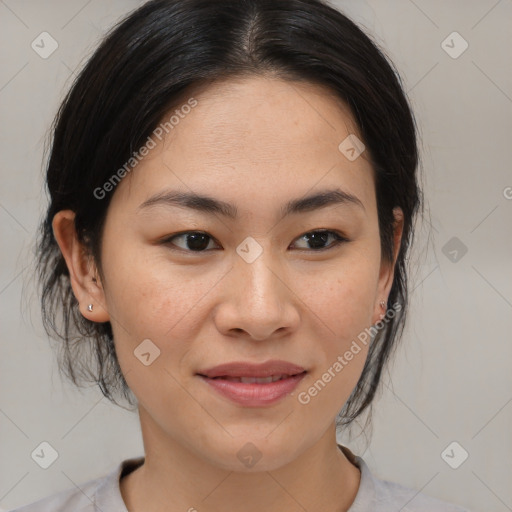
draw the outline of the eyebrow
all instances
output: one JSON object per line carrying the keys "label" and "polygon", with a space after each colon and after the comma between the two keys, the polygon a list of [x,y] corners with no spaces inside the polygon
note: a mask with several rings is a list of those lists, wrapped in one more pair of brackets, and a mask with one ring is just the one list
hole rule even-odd
{"label": "eyebrow", "polygon": [[[138,208],[139,211],[149,209],[158,206],[162,206],[173,207],[174,206],[192,209],[200,212],[218,214],[233,220],[237,218],[238,210],[236,206],[218,199],[203,195],[168,190],[155,194],[143,202]],[[294,214],[304,213],[331,206],[356,206],[366,212],[364,205],[357,196],[339,189],[321,191],[311,195],[291,200],[281,208],[281,218]]]}

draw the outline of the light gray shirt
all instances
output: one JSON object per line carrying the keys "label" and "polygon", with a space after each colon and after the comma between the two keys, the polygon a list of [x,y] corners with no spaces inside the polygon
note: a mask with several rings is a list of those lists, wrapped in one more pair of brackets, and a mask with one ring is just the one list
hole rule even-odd
{"label": "light gray shirt", "polygon": [[[60,492],[28,505],[16,509],[10,512],[128,512],[120,491],[119,479],[142,465],[144,461],[144,456],[136,458],[125,459],[106,475],[83,483],[79,489],[74,488]],[[349,460],[359,468],[361,472],[360,485],[355,499],[348,512],[470,512],[469,510],[428,496],[398,484],[376,478],[362,458],[353,454],[347,447],[339,445]]]}

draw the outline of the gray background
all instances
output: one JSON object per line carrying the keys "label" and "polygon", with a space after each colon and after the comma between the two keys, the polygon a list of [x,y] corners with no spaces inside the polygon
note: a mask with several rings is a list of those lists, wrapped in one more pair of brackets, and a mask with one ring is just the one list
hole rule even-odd
{"label": "gray background", "polygon": [[[418,227],[416,248],[411,259],[411,312],[401,348],[384,381],[382,398],[376,400],[372,438],[365,441],[365,435],[339,438],[365,459],[378,477],[393,480],[426,493],[483,512],[512,510],[511,470],[512,450],[511,319],[512,297],[511,239],[512,177],[510,166],[512,131],[512,75],[510,67],[512,1],[373,0],[367,2],[346,0],[335,3],[374,36],[398,67],[416,113],[422,139],[423,183],[429,211],[426,222]],[[0,274],[1,328],[0,389],[0,508],[9,509],[99,476],[112,469],[121,459],[143,454],[137,415],[111,405],[95,387],[81,392],[61,380],[50,345],[40,323],[38,300],[32,281],[32,241],[46,200],[42,190],[43,143],[51,120],[75,72],[95,48],[99,37],[117,20],[140,4],[136,1],[0,1],[1,76],[0,80],[1,148],[0,232],[2,243]],[[43,441],[48,441],[60,456],[46,471],[33,462],[31,452]],[[48,59],[42,59],[30,46],[42,31],[48,31],[60,46]],[[470,45],[457,59],[449,56],[440,44],[456,30]],[[452,465],[460,461],[463,448],[470,456],[455,470],[440,455],[455,440],[461,447],[448,452]],[[461,40],[448,40],[452,52],[461,49]]]}

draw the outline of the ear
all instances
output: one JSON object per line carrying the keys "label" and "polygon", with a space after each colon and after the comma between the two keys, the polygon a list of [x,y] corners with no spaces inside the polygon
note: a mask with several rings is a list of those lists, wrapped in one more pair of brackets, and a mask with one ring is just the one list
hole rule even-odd
{"label": "ear", "polygon": [[[62,253],[69,271],[72,290],[79,304],[79,308],[82,315],[89,320],[100,323],[109,321],[110,319],[106,306],[103,286],[96,268],[92,261],[92,256],[88,255],[82,244],[78,241],[75,228],[75,213],[71,210],[61,210],[54,217],[52,223],[53,233]],[[93,304],[93,311],[88,310],[88,304]]]}
{"label": "ear", "polygon": [[[387,303],[388,298],[393,282],[395,266],[400,247],[403,229],[403,210],[399,207],[395,207],[393,210],[394,220],[393,255],[393,262],[381,261],[381,267],[379,275],[379,280],[377,288],[376,303],[374,306],[374,314],[373,323],[375,324],[385,316],[385,311],[390,307]],[[380,303],[383,299],[386,303],[386,309],[382,308]]]}

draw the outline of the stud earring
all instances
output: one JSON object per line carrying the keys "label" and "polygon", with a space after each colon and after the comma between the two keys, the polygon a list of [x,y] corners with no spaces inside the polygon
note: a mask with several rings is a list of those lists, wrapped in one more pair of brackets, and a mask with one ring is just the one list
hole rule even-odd
{"label": "stud earring", "polygon": [[[383,299],[380,303],[381,308],[385,311],[386,309],[386,303]],[[383,320],[384,316],[385,318],[385,313],[382,313],[378,316],[380,316],[380,320]]]}
{"label": "stud earring", "polygon": [[93,309],[93,304],[89,304],[87,308],[89,312],[90,310],[90,313]]}

